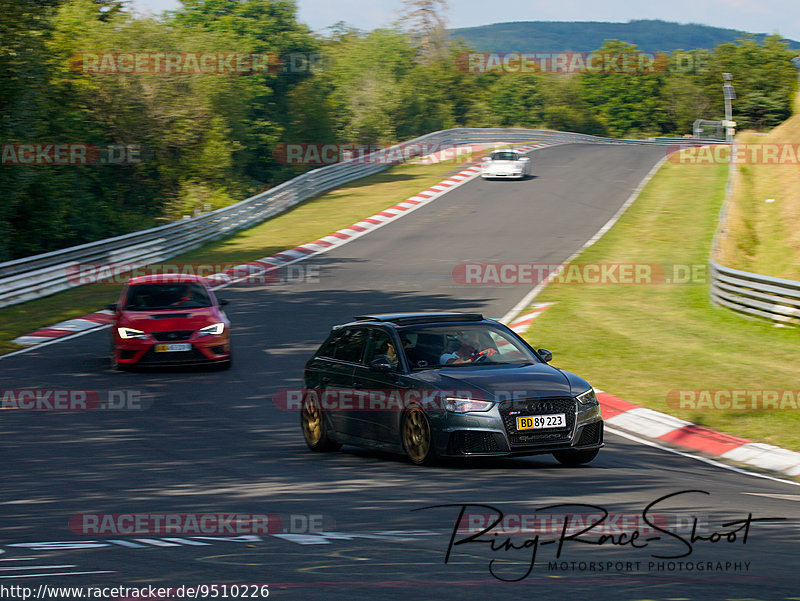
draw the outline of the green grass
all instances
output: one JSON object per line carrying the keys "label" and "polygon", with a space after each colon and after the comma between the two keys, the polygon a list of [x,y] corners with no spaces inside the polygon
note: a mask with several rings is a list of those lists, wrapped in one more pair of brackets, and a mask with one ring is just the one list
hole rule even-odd
{"label": "green grass", "polygon": [[[394,167],[375,175],[361,179],[303,203],[259,225],[168,260],[168,265],[195,264],[232,265],[246,263],[315,240],[391,206],[436,184],[449,175],[465,169],[468,165],[451,161],[431,164],[407,164]],[[78,317],[97,310],[117,300],[121,285],[100,283],[75,288],[46,297],[0,310],[0,354],[22,348],[11,341],[17,337],[64,320]]]}
{"label": "green grass", "polygon": [[724,265],[761,274],[800,281],[800,195],[796,192],[800,186],[800,157],[796,157],[797,143],[800,138],[800,96],[798,96],[797,108],[793,116],[764,136],[747,133],[737,136],[737,143],[748,146],[773,145],[780,158],[766,164],[743,164],[739,166],[736,182],[728,208],[725,228],[727,232],[720,240],[719,262]]}
{"label": "green grass", "polygon": [[[533,322],[525,337],[538,348],[543,347],[554,351],[554,364],[584,376],[595,386],[634,403],[722,431],[800,451],[800,410],[677,410],[666,403],[669,391],[687,389],[793,390],[799,393],[798,368],[800,361],[797,329],[778,328],[765,321],[747,319],[710,303],[706,277],[702,282],[690,284],[587,284],[551,283],[535,301],[556,303]],[[666,162],[615,226],[600,241],[582,253],[574,263],[631,263],[697,265],[703,269],[707,265],[710,247],[724,193],[726,165],[696,166]]]}

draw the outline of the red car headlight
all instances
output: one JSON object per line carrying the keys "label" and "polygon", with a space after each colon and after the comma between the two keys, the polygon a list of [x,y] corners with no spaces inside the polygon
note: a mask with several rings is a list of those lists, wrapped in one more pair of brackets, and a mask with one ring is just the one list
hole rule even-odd
{"label": "red car headlight", "polygon": [[123,327],[118,327],[117,330],[120,338],[125,339],[147,339],[147,335],[143,331],[131,328]]}
{"label": "red car headlight", "polygon": [[220,322],[201,328],[198,332],[198,336],[220,335],[224,332],[225,324],[221,322]]}

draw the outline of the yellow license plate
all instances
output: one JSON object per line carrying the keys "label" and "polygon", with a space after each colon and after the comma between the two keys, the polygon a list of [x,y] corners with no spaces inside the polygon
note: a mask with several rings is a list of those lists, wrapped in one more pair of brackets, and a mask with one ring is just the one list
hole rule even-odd
{"label": "yellow license plate", "polygon": [[517,430],[557,428],[562,428],[566,427],[566,418],[565,414],[552,414],[548,415],[541,415],[517,417]]}
{"label": "yellow license plate", "polygon": [[155,352],[173,352],[190,351],[192,347],[191,343],[176,343],[172,344],[161,344],[155,345]]}

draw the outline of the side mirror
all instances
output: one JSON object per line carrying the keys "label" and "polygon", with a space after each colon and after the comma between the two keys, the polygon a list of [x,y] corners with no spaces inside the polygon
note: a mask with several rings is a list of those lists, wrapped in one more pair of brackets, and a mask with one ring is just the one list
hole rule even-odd
{"label": "side mirror", "polygon": [[548,363],[552,361],[552,352],[546,349],[538,349],[537,352],[541,358],[545,363]]}
{"label": "side mirror", "polygon": [[229,304],[229,301],[225,299],[219,299],[218,302],[219,306],[225,306]]}
{"label": "side mirror", "polygon": [[371,370],[378,372],[385,373],[392,371],[393,367],[389,359],[386,355],[378,355],[371,361],[369,366]]}
{"label": "side mirror", "polygon": [[105,307],[109,310],[116,313],[117,311],[117,304],[115,303],[111,303],[113,304],[109,304]]}

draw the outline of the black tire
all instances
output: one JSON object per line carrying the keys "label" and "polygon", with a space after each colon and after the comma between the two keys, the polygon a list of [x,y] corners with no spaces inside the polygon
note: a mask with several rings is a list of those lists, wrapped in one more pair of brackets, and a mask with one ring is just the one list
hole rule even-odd
{"label": "black tire", "polygon": [[418,407],[414,407],[405,413],[401,425],[401,436],[403,447],[412,463],[419,465],[433,465],[437,459],[429,420],[424,411]]}
{"label": "black tire", "polygon": [[126,364],[121,364],[117,361],[116,356],[114,349],[112,349],[109,359],[110,367],[111,371],[117,372],[128,371],[130,368],[130,366]]}
{"label": "black tire", "polygon": [[115,344],[114,346],[113,333],[110,342],[109,367],[113,371],[119,371],[119,364],[116,359]]}
{"label": "black tire", "polygon": [[300,413],[300,418],[301,426],[306,444],[312,451],[319,452],[330,452],[339,450],[342,445],[332,439],[329,434],[322,410],[317,399],[313,397],[307,396],[303,401]]}
{"label": "black tire", "polygon": [[592,449],[590,450],[574,451],[576,450],[557,451],[553,453],[554,458],[560,463],[567,466],[575,466],[585,464],[590,462],[599,454],[599,449]]}

